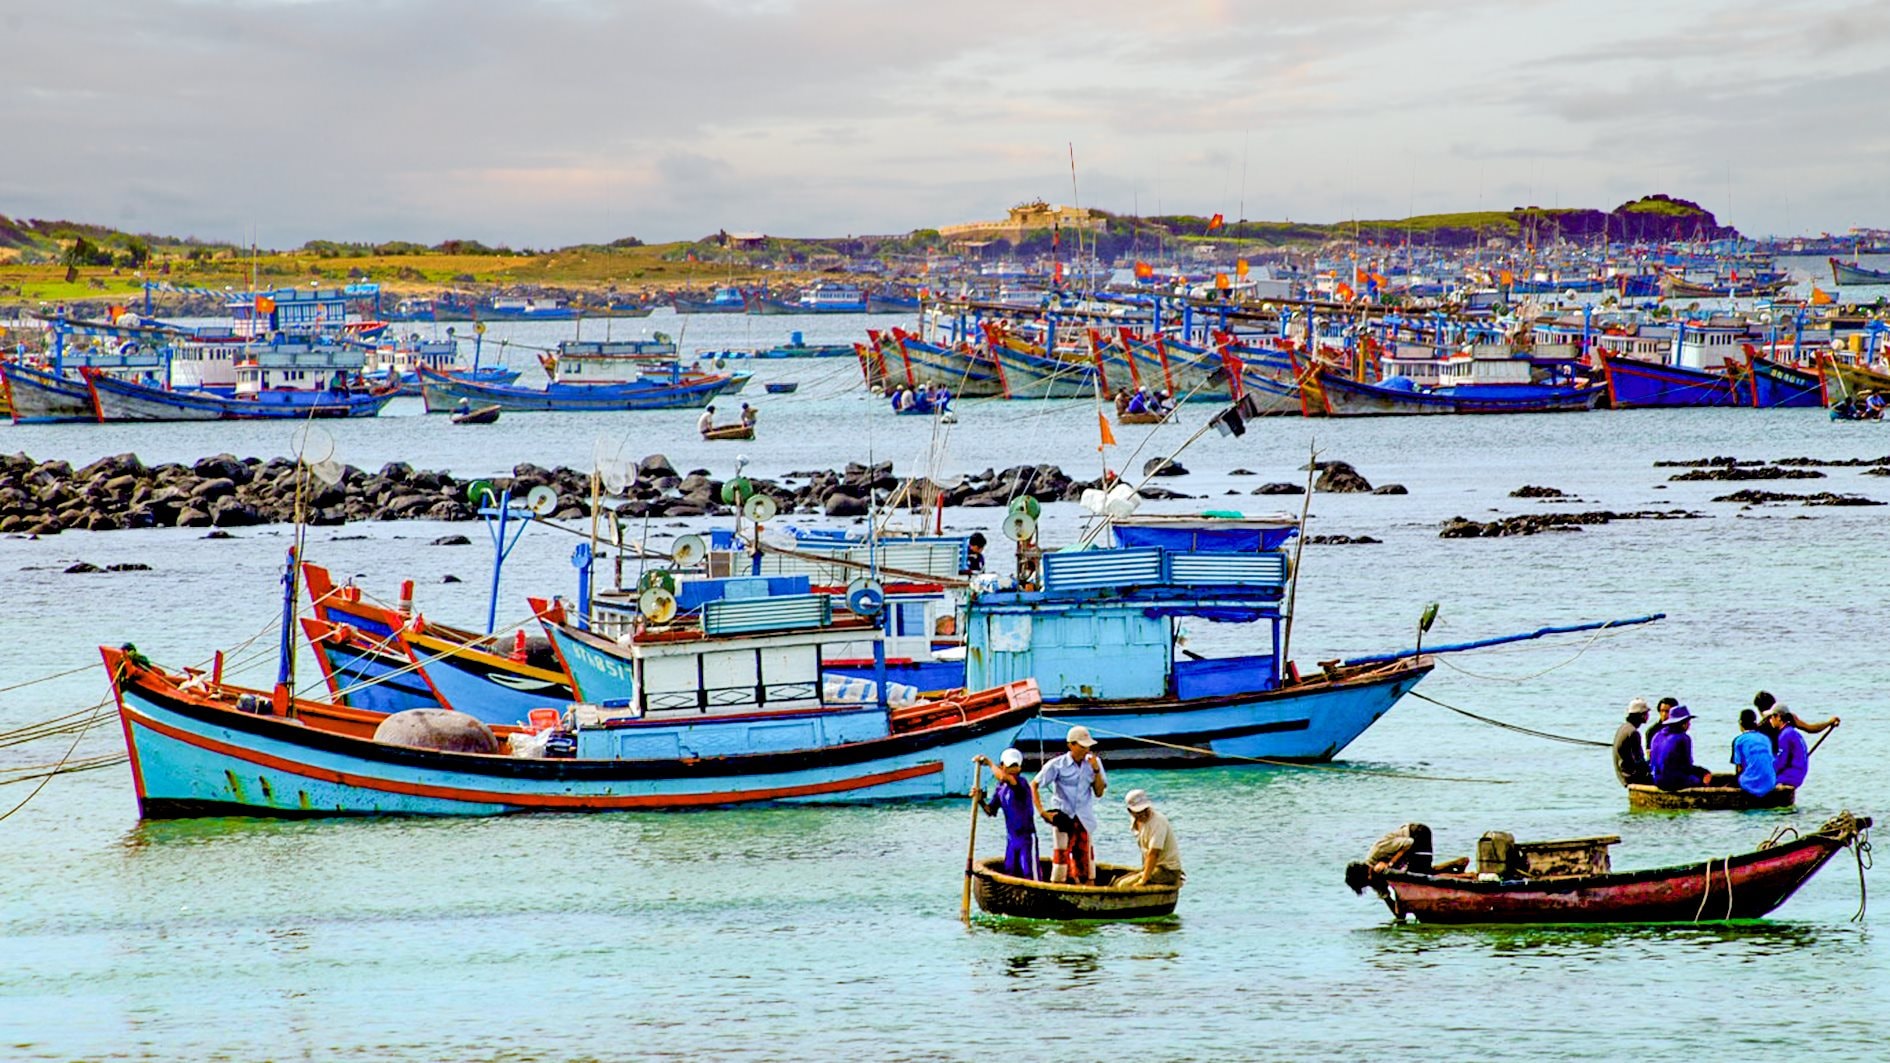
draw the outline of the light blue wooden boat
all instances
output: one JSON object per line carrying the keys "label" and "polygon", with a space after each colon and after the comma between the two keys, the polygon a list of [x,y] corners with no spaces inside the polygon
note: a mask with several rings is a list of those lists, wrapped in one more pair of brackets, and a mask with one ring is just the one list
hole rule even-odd
{"label": "light blue wooden boat", "polygon": [[[566,716],[578,749],[576,758],[526,756],[442,751],[381,742],[364,736],[362,714],[316,702],[196,680],[141,664],[119,649],[102,649],[123,725],[141,816],[153,818],[223,815],[320,816],[349,815],[490,815],[519,812],[576,812],[675,809],[755,804],[854,802],[943,797],[969,788],[972,754],[987,750],[1037,710],[1035,686],[1024,682],[949,702],[933,702],[889,711],[858,707],[838,713],[735,714],[717,726],[728,736],[742,734],[751,752],[703,755],[686,748],[679,756],[651,736],[689,737],[688,724],[624,718]],[[504,732],[501,743],[523,743],[522,732]]]}

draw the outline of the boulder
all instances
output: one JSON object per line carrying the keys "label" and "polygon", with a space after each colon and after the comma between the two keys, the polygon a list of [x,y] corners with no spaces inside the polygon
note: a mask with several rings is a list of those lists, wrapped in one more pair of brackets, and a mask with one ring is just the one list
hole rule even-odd
{"label": "boulder", "polygon": [[430,545],[437,546],[464,546],[472,544],[470,539],[464,535],[454,534],[437,538],[431,541]]}
{"label": "boulder", "polygon": [[103,571],[98,565],[82,561],[73,564],[62,570],[67,574],[84,574],[97,573]]}
{"label": "boulder", "polygon": [[205,479],[227,479],[238,484],[247,484],[253,477],[251,466],[237,459],[232,455],[226,453],[198,460],[191,466],[191,470],[199,477]]}
{"label": "boulder", "polygon": [[210,513],[193,505],[182,509],[176,515],[175,526],[180,527],[199,528],[212,526],[212,519]]}
{"label": "boulder", "polygon": [[1189,471],[1179,463],[1169,458],[1156,457],[1148,460],[1143,467],[1143,476],[1168,477],[1188,475]]}
{"label": "boulder", "polygon": [[1300,495],[1305,493],[1304,488],[1299,484],[1287,482],[1275,482],[1264,484],[1249,493],[1256,495]]}
{"label": "boulder", "polygon": [[212,504],[223,498],[235,494],[237,484],[233,479],[226,477],[218,477],[201,481],[190,492],[189,497],[195,502],[201,504]]}
{"label": "boulder", "polygon": [[822,509],[829,517],[850,517],[866,515],[869,510],[866,502],[862,499],[839,491],[828,493],[822,501]]}
{"label": "boulder", "polygon": [[1382,485],[1374,489],[1371,493],[1378,495],[1404,495],[1409,493],[1407,489],[1401,484],[1392,483]]}
{"label": "boulder", "polygon": [[1367,493],[1373,490],[1372,485],[1348,463],[1341,461],[1329,461],[1320,463],[1320,472],[1314,486],[1316,491],[1330,493]]}

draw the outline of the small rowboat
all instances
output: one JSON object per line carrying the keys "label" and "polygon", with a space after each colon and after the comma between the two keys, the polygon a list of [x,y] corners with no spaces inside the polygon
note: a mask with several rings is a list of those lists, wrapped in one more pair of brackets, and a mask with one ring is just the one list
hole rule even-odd
{"label": "small rowboat", "polygon": [[798,381],[786,381],[784,382],[772,382],[764,384],[765,392],[772,394],[784,394],[796,392],[798,385]]}
{"label": "small rowboat", "polygon": [[1126,425],[1141,425],[1158,424],[1173,420],[1174,414],[1171,412],[1165,413],[1143,412],[1139,413],[1123,412],[1117,416],[1120,423]]}
{"label": "small rowboat", "polygon": [[1795,803],[1795,787],[1779,786],[1765,794],[1755,796],[1736,786],[1693,787],[1675,791],[1664,790],[1651,785],[1635,784],[1627,787],[1630,810],[1702,811],[1723,810],[1745,810],[1791,808]]}
{"label": "small rowboat", "polygon": [[752,440],[756,437],[753,426],[736,424],[708,429],[702,433],[702,438],[706,440]]}
{"label": "small rowboat", "polygon": [[458,425],[463,424],[482,425],[495,423],[499,418],[503,406],[496,404],[492,404],[467,410],[463,412],[456,412],[451,415],[451,423]]}
{"label": "small rowboat", "polygon": [[1560,924],[1714,922],[1760,918],[1781,905],[1839,850],[1866,842],[1871,819],[1843,812],[1812,833],[1776,843],[1769,841],[1750,853],[1711,857],[1688,864],[1630,872],[1547,875],[1535,878],[1455,875],[1421,875],[1395,869],[1373,875],[1370,884],[1398,919],[1414,915],[1419,922],[1445,924]]}
{"label": "small rowboat", "polygon": [[[1133,868],[1099,863],[1096,867],[1098,885],[1090,886],[1023,879],[999,872],[1003,858],[993,857],[979,861],[973,873],[973,889],[979,908],[991,915],[1044,920],[1131,920],[1170,917],[1175,911],[1181,886],[1175,885],[1115,888],[1107,884],[1133,872]],[[1040,861],[1041,874],[1047,879],[1052,864],[1046,859]]]}

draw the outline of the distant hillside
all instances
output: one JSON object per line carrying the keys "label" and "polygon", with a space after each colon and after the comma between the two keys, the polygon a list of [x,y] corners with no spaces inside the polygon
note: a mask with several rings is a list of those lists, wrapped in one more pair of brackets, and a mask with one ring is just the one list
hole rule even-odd
{"label": "distant hillside", "polygon": [[1436,247],[1465,247],[1497,237],[1540,244],[1560,239],[1589,243],[1604,238],[1611,241],[1646,242],[1740,238],[1736,228],[1720,225],[1712,212],[1688,200],[1657,194],[1622,204],[1607,213],[1596,209],[1519,207],[1510,210],[1423,215],[1398,220],[1378,219],[1329,223],[1231,222],[1209,231],[1211,219],[1194,216],[1165,216],[1142,219],[1177,236],[1259,241],[1275,246],[1318,244],[1333,240],[1399,244],[1408,239]]}

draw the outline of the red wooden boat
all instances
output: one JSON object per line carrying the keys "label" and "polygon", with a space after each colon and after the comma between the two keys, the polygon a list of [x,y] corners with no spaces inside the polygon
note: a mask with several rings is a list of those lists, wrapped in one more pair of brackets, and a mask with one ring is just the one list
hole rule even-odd
{"label": "red wooden boat", "polygon": [[1424,923],[1482,924],[1714,922],[1760,918],[1781,905],[1837,852],[1865,840],[1872,819],[1842,813],[1811,834],[1764,845],[1749,853],[1707,859],[1690,864],[1627,872],[1481,880],[1471,875],[1421,875],[1395,869],[1373,875],[1371,885],[1399,920],[1409,915]]}

